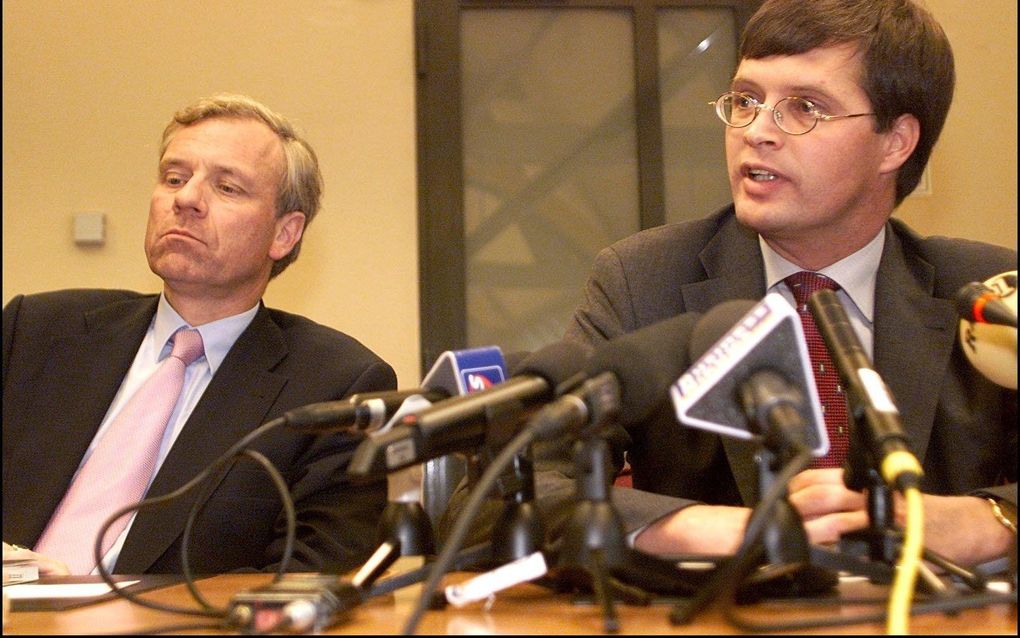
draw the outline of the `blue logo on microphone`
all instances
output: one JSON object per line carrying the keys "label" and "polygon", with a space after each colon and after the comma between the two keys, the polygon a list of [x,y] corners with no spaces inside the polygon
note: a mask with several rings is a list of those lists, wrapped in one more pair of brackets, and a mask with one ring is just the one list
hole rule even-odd
{"label": "blue logo on microphone", "polygon": [[490,367],[465,370],[462,371],[465,389],[469,393],[484,390],[504,381],[503,369],[498,366],[490,366]]}

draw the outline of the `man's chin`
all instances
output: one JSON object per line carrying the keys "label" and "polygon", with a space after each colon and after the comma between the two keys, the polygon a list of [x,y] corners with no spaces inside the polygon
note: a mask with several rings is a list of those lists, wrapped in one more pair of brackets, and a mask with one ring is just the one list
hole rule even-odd
{"label": "man's chin", "polygon": [[775,219],[776,213],[773,207],[754,202],[742,201],[738,200],[734,204],[737,220],[743,225],[754,230],[759,233],[768,228],[769,222]]}
{"label": "man's chin", "polygon": [[204,282],[210,278],[203,268],[196,265],[193,259],[189,259],[177,254],[165,254],[165,255],[149,257],[149,269],[157,276],[169,285],[176,284],[185,285]]}

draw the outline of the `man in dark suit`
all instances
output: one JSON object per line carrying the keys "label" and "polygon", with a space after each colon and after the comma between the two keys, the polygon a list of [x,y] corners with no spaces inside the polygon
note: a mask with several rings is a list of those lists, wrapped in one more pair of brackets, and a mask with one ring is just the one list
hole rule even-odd
{"label": "man in dark suit", "polygon": [[[186,368],[184,388],[162,435],[147,498],[171,493],[198,475],[242,437],[293,408],[361,392],[394,389],[397,380],[391,367],[354,338],[299,316],[265,307],[261,300],[270,280],[296,258],[304,230],[319,209],[322,178],[314,152],[283,117],[245,96],[224,95],[202,100],[179,111],[164,132],[157,183],[152,194],[145,247],[150,269],[165,282],[159,295],[113,290],[70,290],[16,297],[3,309],[3,535],[5,542],[34,548],[58,517],[54,514],[133,391],[169,352],[168,338],[182,328],[196,328],[205,347],[201,356]],[[276,568],[285,554],[287,519],[283,502],[267,472],[247,458],[180,497],[139,511],[104,555],[104,565],[118,573],[172,573],[182,571],[182,533],[199,494],[205,494],[186,549],[190,568],[197,573]],[[355,485],[345,479],[345,468],[359,440],[345,433],[317,436],[276,428],[253,440],[250,447],[265,456],[282,475],[294,504],[297,526],[289,570],[342,572],[358,566],[374,548],[377,521],[387,500],[385,482]],[[61,555],[38,554],[45,573],[67,573]],[[80,542],[92,548],[98,530],[81,528]],[[139,461],[126,457],[107,469],[113,474]]]}
{"label": "man in dark suit", "polygon": [[[685,312],[705,312],[726,299],[759,299],[769,291],[794,299],[783,278],[799,271],[822,273],[841,286],[838,295],[883,379],[891,388],[915,452],[923,465],[927,547],[968,565],[1006,554],[1016,535],[1000,512],[1015,513],[1017,460],[1016,394],[985,379],[966,359],[956,337],[959,320],[952,298],[962,285],[1016,269],[1016,251],[970,241],[921,237],[891,216],[895,207],[915,188],[946,117],[955,82],[950,44],[933,16],[910,0],[824,0],[807,6],[795,0],[770,0],[752,17],[742,38],[740,63],[728,91],[714,103],[726,127],[725,144],[733,204],[706,219],[651,229],[616,243],[599,255],[567,337],[593,344]],[[757,471],[748,445],[680,425],[665,405],[658,420],[630,429],[627,450],[635,488],[656,494],[615,494],[638,549],[656,553],[729,553],[738,547],[753,499]],[[826,543],[868,524],[864,495],[844,487],[842,468],[805,470],[790,483],[790,500],[803,516],[810,541]]]}
{"label": "man in dark suit", "polygon": [[[823,274],[840,286],[838,296],[883,380],[891,387],[923,474],[926,547],[959,562],[973,564],[1004,555],[1015,540],[1017,452],[1016,392],[994,385],[969,364],[956,338],[959,319],[952,300],[960,287],[1016,268],[1016,251],[960,239],[921,237],[891,215],[898,204],[916,187],[948,112],[955,80],[951,46],[933,16],[909,0],[767,0],[751,19],[741,40],[741,59],[728,91],[713,103],[725,128],[725,147],[733,204],[704,219],[649,229],[614,244],[599,254],[566,338],[593,346],[685,312],[703,313],[726,300],[759,299],[773,291],[794,302],[785,278],[801,271]],[[621,462],[624,450],[633,469],[633,489],[614,488],[614,500],[635,548],[661,554],[727,554],[738,549],[757,491],[757,470],[751,444],[680,425],[666,396],[653,417],[614,434],[614,459]],[[810,542],[827,543],[868,524],[865,496],[844,486],[842,468],[807,469],[790,482],[790,501],[801,513]],[[573,463],[561,444],[536,448],[536,487],[551,537],[559,536],[572,493]],[[447,519],[458,514],[459,494]]]}

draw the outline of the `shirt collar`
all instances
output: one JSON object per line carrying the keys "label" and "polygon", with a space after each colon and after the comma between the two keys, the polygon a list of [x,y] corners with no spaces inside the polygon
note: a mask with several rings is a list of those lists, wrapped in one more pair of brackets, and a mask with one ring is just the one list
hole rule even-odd
{"label": "shirt collar", "polygon": [[[873,324],[874,316],[874,298],[876,277],[884,246],[886,230],[884,225],[877,235],[866,245],[854,253],[818,271],[837,282],[865,318]],[[788,261],[773,250],[760,235],[759,241],[764,261],[767,289],[770,290],[788,276],[804,269]]]}
{"label": "shirt collar", "polygon": [[[247,311],[202,325],[196,328],[202,336],[205,357],[213,375],[239,336],[250,324],[259,308],[261,301]],[[192,328],[172,307],[161,292],[153,324],[153,334],[156,344],[160,344],[158,359],[162,359],[169,355],[171,347],[167,340],[180,328]]]}

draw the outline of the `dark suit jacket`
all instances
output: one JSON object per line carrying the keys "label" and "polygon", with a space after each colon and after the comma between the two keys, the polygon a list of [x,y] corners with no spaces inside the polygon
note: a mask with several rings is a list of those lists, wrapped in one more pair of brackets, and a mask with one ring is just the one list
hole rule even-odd
{"label": "dark suit jacket", "polygon": [[[890,221],[875,286],[874,365],[893,393],[914,451],[924,468],[923,491],[951,495],[984,490],[1016,502],[1017,449],[1016,392],[1001,388],[980,375],[964,356],[957,339],[959,318],[952,299],[961,286],[1016,268],[1016,251],[966,240],[919,236],[896,219]],[[600,252],[565,338],[592,345],[684,313],[704,313],[728,299],[761,299],[766,293],[764,264],[756,233],[738,224],[731,205],[707,218],[652,228],[623,239]],[[634,489],[613,487],[612,500],[629,532],[693,502],[754,505],[757,501],[757,471],[752,444],[681,425],[666,395],[650,418],[609,434],[616,471],[620,469],[624,450],[632,467]],[[551,541],[559,536],[574,497],[574,464],[566,441],[535,446],[537,503]],[[488,503],[472,531],[472,542],[487,538],[501,505]],[[461,486],[439,528],[444,535],[460,513],[467,489]],[[687,344],[676,344],[677,353],[687,352]]]}
{"label": "dark suit jacket", "polygon": [[[15,297],[3,310],[3,539],[10,542],[33,547],[56,508],[130,366],[157,306],[158,296],[111,290],[72,290]],[[167,494],[189,481],[246,434],[289,409],[314,402],[338,399],[355,392],[394,389],[397,380],[391,367],[353,338],[298,316],[262,307],[234,344],[185,425],[154,480],[146,497]],[[180,573],[182,532],[198,492],[214,489],[191,532],[188,557],[194,573],[214,573],[242,569],[272,569],[282,557],[286,529],[282,503],[268,475],[255,463],[244,458],[224,474],[168,504],[141,509],[127,537],[114,571],[121,573]],[[345,468],[359,440],[347,434],[311,436],[279,428],[257,439],[252,447],[268,457],[285,478],[295,503],[298,529],[290,570],[345,571],[359,565],[375,547],[376,525],[386,501],[386,482],[355,486],[346,481]]]}
{"label": "dark suit jacket", "polygon": [[[913,449],[924,467],[923,491],[939,494],[962,494],[983,489],[1016,501],[1017,449],[1016,392],[999,387],[978,373],[965,357],[957,339],[959,318],[952,298],[963,285],[1016,269],[1016,251],[977,242],[939,237],[921,237],[896,218],[887,223],[886,240],[876,279],[873,363],[894,396]],[[724,300],[762,298],[766,291],[764,264],[756,234],[738,223],[730,206],[705,219],[656,227],[621,240],[599,254],[586,288],[585,301],[576,312],[566,338],[594,344],[686,312],[704,313]],[[658,494],[720,504],[754,504],[756,497],[756,468],[751,445],[679,424],[667,400],[655,418],[628,430],[627,455],[633,468],[633,487]],[[671,498],[658,501],[619,495],[614,499],[629,516],[632,529],[684,504]],[[623,501],[637,501],[632,511]]]}

